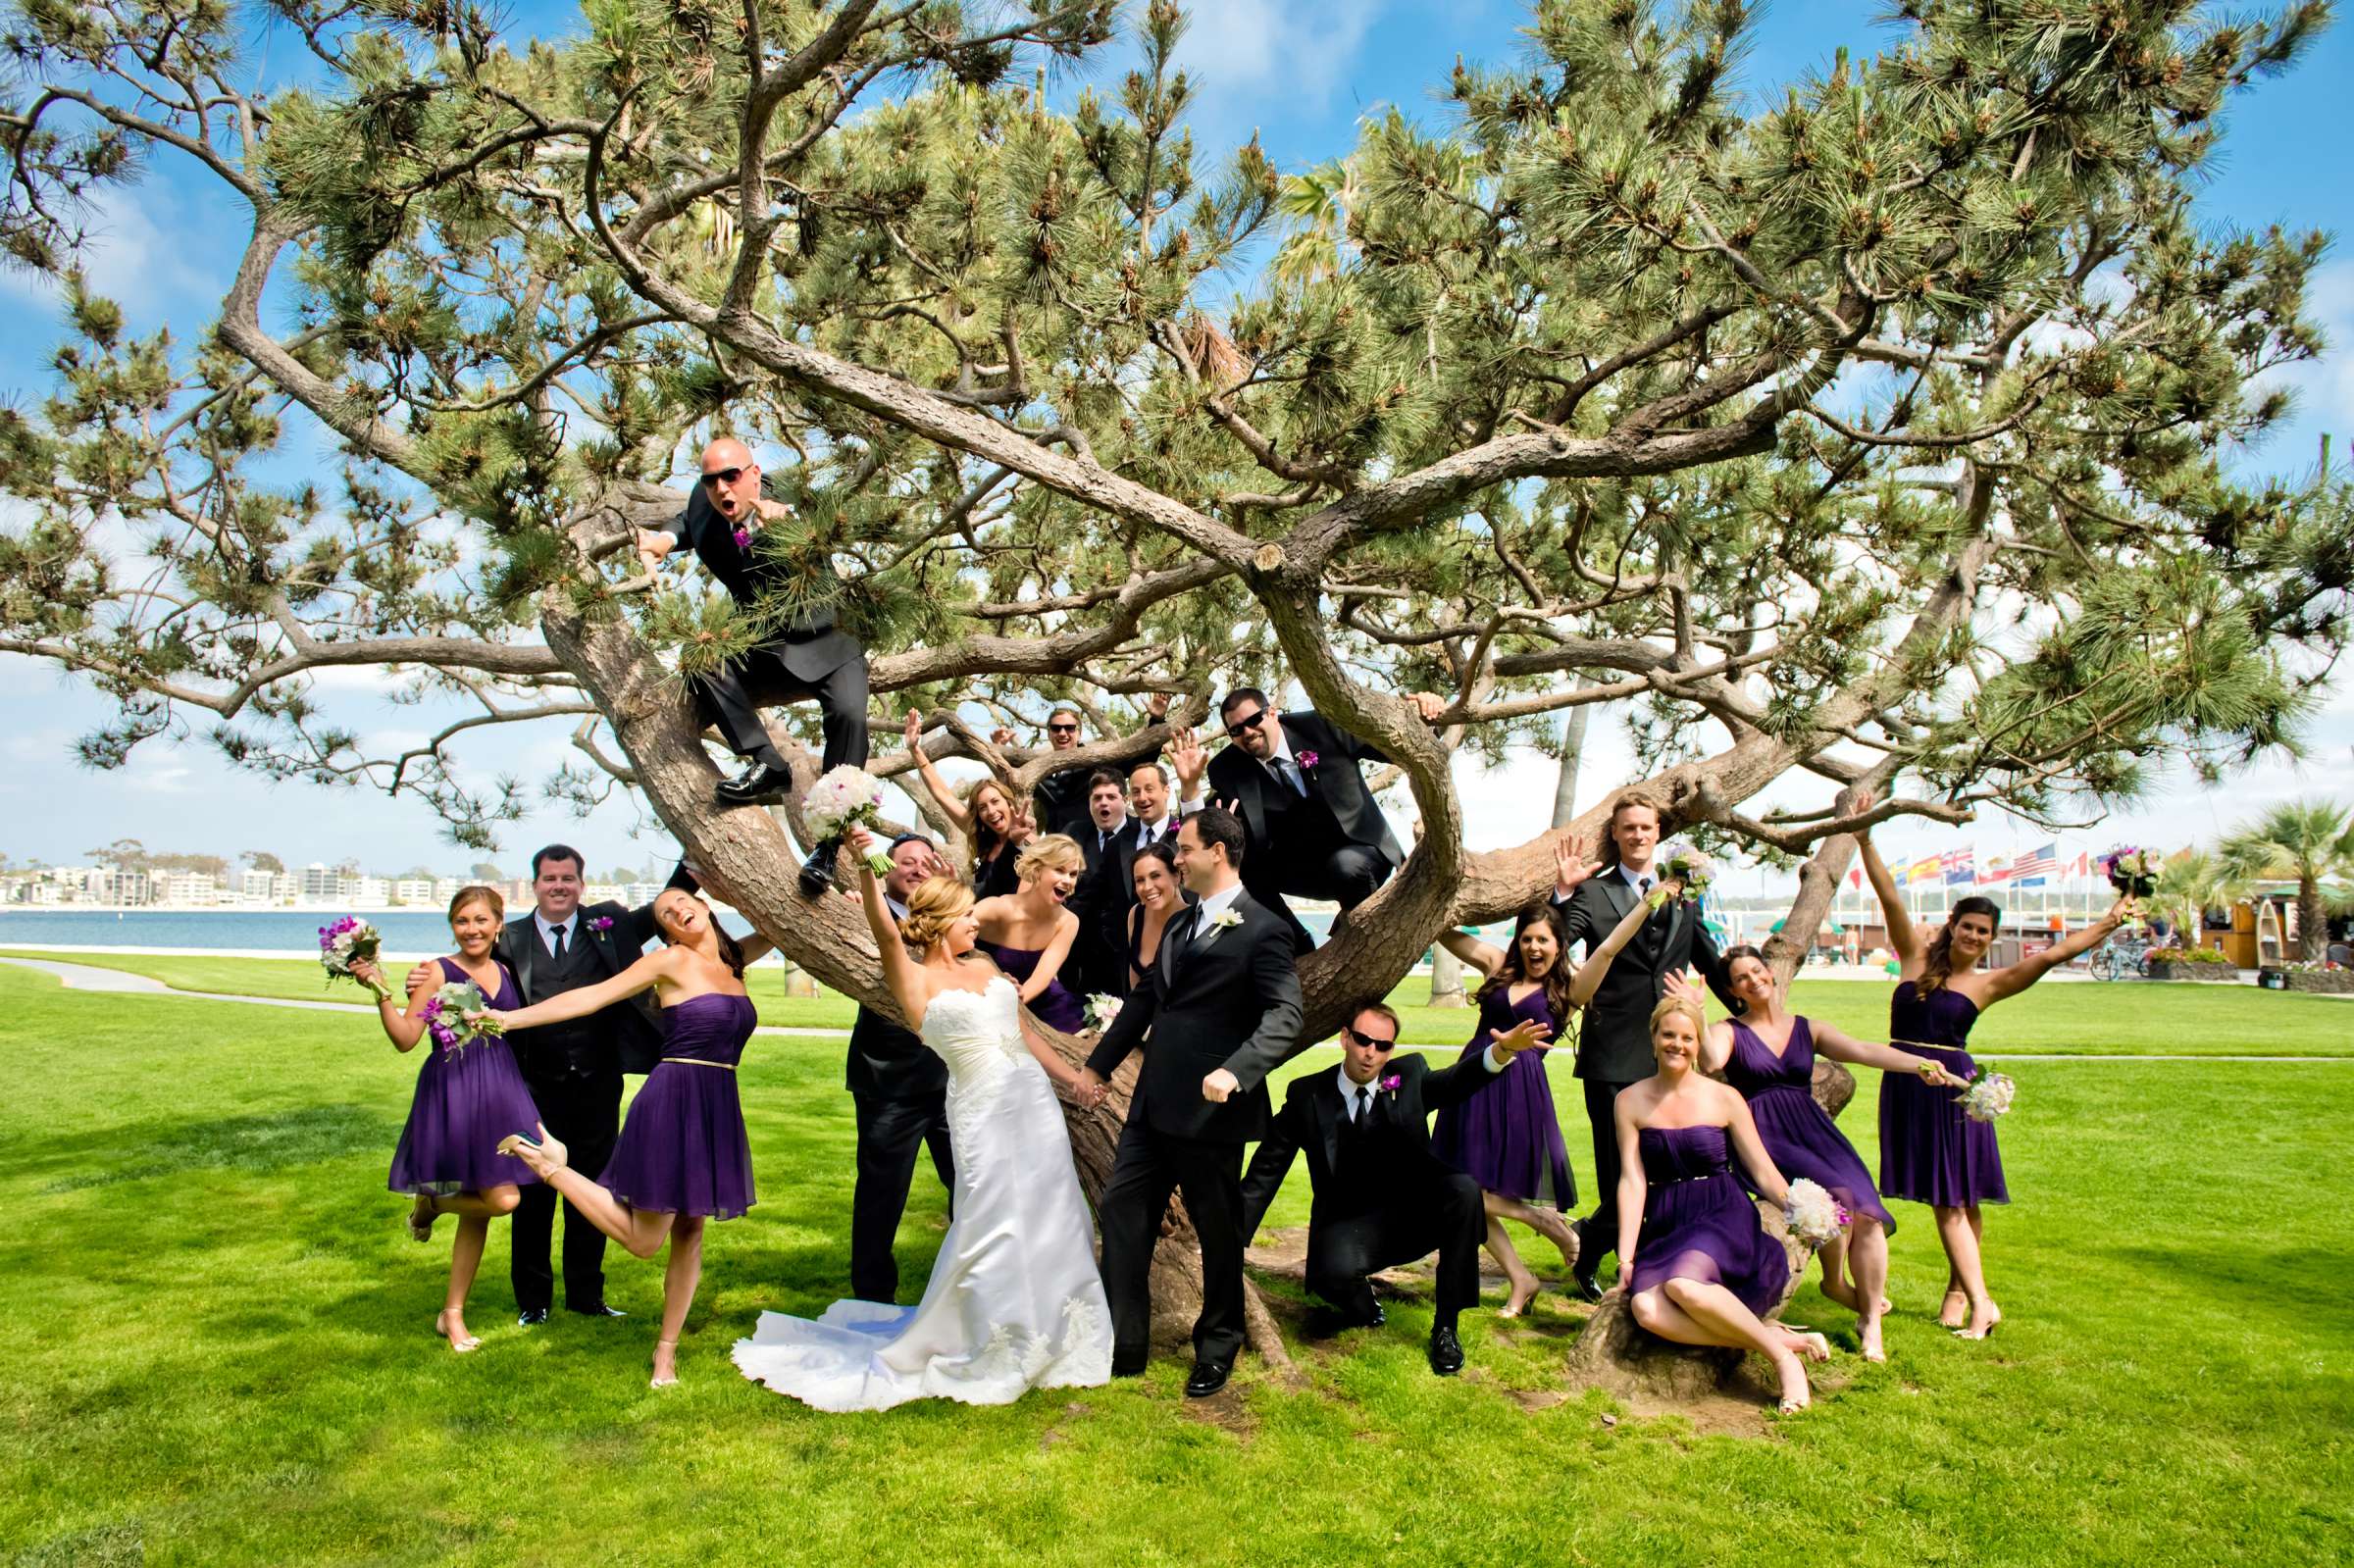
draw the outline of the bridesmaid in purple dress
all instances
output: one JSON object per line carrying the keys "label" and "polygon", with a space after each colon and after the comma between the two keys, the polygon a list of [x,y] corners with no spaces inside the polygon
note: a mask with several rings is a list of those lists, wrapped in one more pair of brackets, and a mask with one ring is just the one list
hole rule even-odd
{"label": "bridesmaid in purple dress", "polygon": [[[1866,833],[1858,835],[1866,870],[1887,919],[1891,944],[1900,959],[1900,983],[1891,1001],[1891,1042],[1915,1049],[1965,1081],[1975,1075],[1976,1065],[1965,1048],[1970,1030],[1984,1009],[2028,987],[2053,969],[2101,944],[2135,911],[2131,898],[2121,898],[2095,923],[2006,967],[1979,968],[1999,930],[2000,908],[1984,896],[1963,896],[1924,947],[1918,936],[1888,869]],[[1884,1195],[1931,1204],[1950,1273],[1939,1321],[1969,1340],[1986,1338],[2004,1317],[1987,1291],[1983,1272],[1980,1204],[2009,1202],[1994,1126],[1966,1118],[1955,1094],[1905,1075],[1887,1074],[1880,1089],[1881,1188]],[[1857,811],[1869,809],[1868,792],[1858,801]]]}
{"label": "bridesmaid in purple dress", "polygon": [[1887,1239],[1896,1228],[1863,1161],[1811,1092],[1816,1056],[1877,1068],[1889,1074],[1912,1074],[1952,1090],[1963,1087],[1936,1062],[1884,1045],[1857,1040],[1836,1028],[1787,1012],[1781,986],[1761,949],[1743,944],[1724,953],[1728,988],[1743,1007],[1740,1018],[1713,1025],[1703,1052],[1703,1072],[1721,1075],[1747,1100],[1764,1146],[1785,1179],[1811,1179],[1827,1189],[1851,1215],[1850,1234],[1825,1243],[1819,1251],[1824,1295],[1858,1313],[1861,1353],[1869,1362],[1885,1361],[1879,1318],[1889,1307],[1884,1295],[1888,1264]]}
{"label": "bridesmaid in purple dress", "polygon": [[1023,1002],[1040,1022],[1067,1034],[1085,1029],[1085,1005],[1058,978],[1079,931],[1079,919],[1065,907],[1086,865],[1080,844],[1067,835],[1049,834],[1030,839],[1014,862],[1018,890],[1010,895],[981,898],[974,911],[983,947],[1016,983]]}
{"label": "bridesmaid in purple dress", "polygon": [[1788,1185],[1762,1142],[1748,1104],[1736,1090],[1702,1076],[1699,1061],[1708,1021],[1696,998],[1678,989],[1662,998],[1651,1016],[1651,1036],[1658,1073],[1618,1093],[1612,1109],[1621,1161],[1617,1199],[1620,1268],[1617,1284],[1638,1326],[1672,1342],[1757,1350],[1774,1363],[1784,1414],[1805,1408],[1812,1397],[1801,1358],[1826,1361],[1830,1349],[1821,1335],[1799,1333],[1763,1317],[1776,1305],[1790,1276],[1782,1243],[1769,1235],[1731,1162],[1736,1155],[1756,1190],[1774,1203],[1786,1200]]}
{"label": "bridesmaid in purple dress", "polygon": [[[1486,1216],[1486,1246],[1508,1278],[1510,1296],[1499,1316],[1517,1318],[1539,1290],[1539,1282],[1516,1251],[1504,1221],[1526,1225],[1559,1247],[1566,1267],[1575,1265],[1578,1242],[1563,1215],[1576,1204],[1575,1185],[1545,1067],[1546,1048],[1530,1046],[1557,1036],[1591,998],[1613,958],[1652,911],[1640,903],[1575,972],[1570,970],[1560,906],[1546,900],[1520,911],[1510,947],[1502,950],[1462,932],[1442,933],[1440,943],[1486,979],[1477,993],[1479,1020],[1459,1059],[1467,1062],[1501,1037],[1516,1052],[1492,1086],[1466,1102],[1438,1111],[1430,1145],[1435,1158],[1480,1183]],[[1561,873],[1571,887],[1591,874],[1584,841],[1572,835],[1558,848]]]}
{"label": "bridesmaid in purple dress", "polygon": [[496,1016],[510,1029],[580,1018],[652,988],[661,1004],[666,1033],[665,1053],[639,1092],[602,1177],[594,1181],[566,1165],[567,1149],[535,1121],[537,1138],[512,1131],[497,1147],[518,1156],[595,1226],[640,1258],[650,1258],[669,1241],[662,1323],[653,1355],[651,1387],[675,1385],[677,1342],[698,1283],[705,1222],[738,1217],[756,1201],[736,1076],[737,1067],[757,1016],[742,983],[742,969],[772,946],[758,935],[739,942],[718,928],[700,897],[674,887],[657,897],[652,914],[666,944],[608,981]]}
{"label": "bridesmaid in purple dress", "polygon": [[[441,1213],[459,1217],[447,1290],[435,1327],[456,1352],[472,1351],[481,1343],[467,1329],[462,1312],[484,1250],[490,1219],[511,1214],[519,1201],[519,1186],[537,1180],[523,1162],[494,1153],[496,1140],[517,1117],[535,1117],[536,1108],[506,1041],[486,1037],[453,1052],[434,1044],[419,1009],[445,983],[473,982],[492,1007],[519,1003],[512,979],[490,954],[503,920],[503,900],[494,889],[477,885],[460,889],[448,911],[459,953],[411,969],[406,1007],[385,996],[379,1000],[379,1019],[395,1047],[405,1053],[424,1039],[429,1047],[418,1076],[409,1116],[393,1156],[387,1185],[392,1191],[415,1194],[408,1224],[413,1239],[425,1242]],[[385,983],[375,962],[354,964],[354,976],[381,987]]]}

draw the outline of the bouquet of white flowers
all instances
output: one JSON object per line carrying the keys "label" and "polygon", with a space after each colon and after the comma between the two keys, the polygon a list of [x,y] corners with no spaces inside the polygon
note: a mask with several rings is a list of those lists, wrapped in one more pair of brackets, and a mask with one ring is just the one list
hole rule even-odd
{"label": "bouquet of white flowers", "polygon": [[447,982],[425,999],[419,1012],[438,1049],[454,1054],[481,1038],[503,1035],[503,1025],[485,1015],[488,1004],[479,986],[471,982]]}
{"label": "bouquet of white flowers", "polygon": [[[883,791],[880,782],[860,767],[845,763],[827,772],[811,786],[803,805],[803,817],[811,833],[823,843],[840,837],[855,825],[874,829],[880,822]],[[867,853],[867,864],[878,878],[887,877],[893,868],[889,856],[878,846]]]}
{"label": "bouquet of white flowers", "polygon": [[1664,884],[1671,881],[1682,884],[1682,897],[1697,900],[1706,890],[1717,873],[1716,862],[1703,851],[1687,846],[1678,845],[1672,847],[1660,858],[1662,884],[1653,890],[1647,901],[1655,911],[1663,905],[1669,895]]}
{"label": "bouquet of white flowers", "polygon": [[343,978],[356,980],[382,1000],[390,994],[382,985],[359,980],[351,969],[355,962],[378,960],[382,937],[370,923],[352,916],[345,916],[319,930],[320,961],[331,979]]}
{"label": "bouquet of white flowers", "polygon": [[1819,1247],[1835,1237],[1849,1225],[1851,1216],[1826,1189],[1810,1179],[1801,1178],[1790,1183],[1783,1206],[1785,1225],[1791,1236],[1808,1245]]}
{"label": "bouquet of white flowers", "polygon": [[1980,1073],[1960,1095],[1961,1107],[1966,1115],[1973,1121],[1989,1123],[2009,1112],[2015,1095],[2015,1083],[2009,1076],[1997,1073]]}
{"label": "bouquet of white flowers", "polygon": [[1124,1004],[1122,999],[1105,993],[1091,993],[1086,1000],[1086,1017],[1090,1027],[1100,1032],[1109,1029],[1118,1016]]}
{"label": "bouquet of white flowers", "polygon": [[2129,896],[2148,897],[2156,892],[2157,880],[2163,869],[2164,857],[2162,852],[2144,847],[2127,846],[2114,849],[2098,859],[2097,864],[2117,891]]}

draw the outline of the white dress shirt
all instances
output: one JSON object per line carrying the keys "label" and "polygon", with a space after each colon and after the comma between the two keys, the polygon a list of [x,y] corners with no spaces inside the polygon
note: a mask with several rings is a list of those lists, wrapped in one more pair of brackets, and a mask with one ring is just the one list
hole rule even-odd
{"label": "white dress shirt", "polygon": [[563,930],[565,946],[568,952],[576,945],[580,936],[578,911],[561,922],[551,923],[536,908],[533,918],[544,949],[552,959],[555,954],[555,933]]}
{"label": "white dress shirt", "polygon": [[1628,887],[1641,896],[1657,885],[1661,879],[1656,865],[1639,874],[1621,861],[1616,868]]}
{"label": "white dress shirt", "polygon": [[1195,922],[1192,931],[1192,938],[1198,940],[1211,930],[1214,917],[1224,912],[1240,897],[1244,890],[1242,885],[1238,882],[1226,888],[1201,898],[1196,906]]}
{"label": "white dress shirt", "polygon": [[[1353,1123],[1356,1119],[1357,1090],[1361,1087],[1368,1092],[1367,1110],[1369,1114],[1372,1097],[1378,1097],[1380,1081],[1386,1074],[1377,1073],[1374,1080],[1361,1086],[1350,1079],[1345,1065],[1336,1069],[1335,1080],[1342,1097],[1346,1116]],[[1501,1072],[1510,1062],[1498,1057],[1493,1045],[1478,1058],[1489,1073]]]}

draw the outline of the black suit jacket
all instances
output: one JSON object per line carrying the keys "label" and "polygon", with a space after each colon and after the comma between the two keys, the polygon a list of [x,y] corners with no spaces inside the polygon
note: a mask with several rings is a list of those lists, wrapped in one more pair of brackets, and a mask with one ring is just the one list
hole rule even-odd
{"label": "black suit jacket", "polygon": [[[894,1101],[923,1100],[944,1094],[947,1080],[947,1063],[911,1030],[863,1004],[858,1007],[849,1040],[845,1068],[845,1087],[855,1096]],[[899,907],[894,901],[890,906],[896,915]]]}
{"label": "black suit jacket", "polygon": [[[1172,920],[1147,983],[1133,990],[1086,1064],[1106,1080],[1132,1050],[1146,1049],[1129,1112],[1159,1134],[1202,1140],[1239,1143],[1262,1138],[1271,1114],[1265,1076],[1305,1046],[1300,1037],[1303,1016],[1291,927],[1241,891],[1229,907],[1240,923],[1194,937],[1200,908]],[[1241,1088],[1221,1104],[1203,1099],[1201,1081],[1220,1066],[1235,1074]]]}
{"label": "black suit jacket", "polygon": [[[686,509],[672,522],[669,531],[690,548],[741,606],[755,605],[762,590],[781,582],[780,565],[737,545],[734,527],[709,503],[707,487],[698,482]],[[794,618],[783,628],[774,646],[792,675],[804,682],[818,682],[850,659],[864,656],[862,646],[856,638],[837,626],[831,608],[820,607]]]}
{"label": "black suit jacket", "polygon": [[[603,1009],[578,1026],[561,1026],[576,1043],[569,1052],[574,1070],[647,1073],[659,1059],[665,1036],[649,992]],[[616,900],[579,906],[576,935],[589,944],[595,984],[621,973],[641,956],[645,943],[657,936],[651,903],[634,910]],[[504,925],[493,951],[515,976],[519,992],[527,1006],[550,994],[535,986],[551,961],[530,912]],[[515,1041],[519,1060],[532,1072],[561,1072],[563,1063],[537,1061],[535,1045],[540,1030],[521,1030]],[[608,930],[596,931],[593,923],[601,919],[613,922]]]}
{"label": "black suit jacket", "polygon": [[1312,1190],[1310,1224],[1361,1214],[1394,1198],[1399,1180],[1447,1170],[1429,1151],[1428,1116],[1435,1110],[1464,1102],[1501,1078],[1475,1056],[1433,1071],[1421,1052],[1393,1057],[1382,1077],[1397,1076],[1401,1082],[1396,1089],[1376,1089],[1368,1111],[1374,1167],[1381,1172],[1381,1180],[1345,1183],[1337,1175],[1346,1115],[1333,1071],[1322,1071],[1295,1079],[1253,1158],[1243,1182],[1245,1238],[1254,1235],[1298,1153],[1306,1150]]}
{"label": "black suit jacket", "polygon": [[[1347,840],[1375,850],[1395,869],[1406,857],[1360,772],[1359,763],[1387,764],[1387,754],[1309,711],[1282,715],[1279,721],[1295,762],[1305,753],[1315,753],[1316,765],[1303,770],[1312,801],[1321,802]],[[1254,860],[1266,862],[1283,847],[1272,841],[1269,827],[1274,792],[1286,789],[1257,759],[1232,743],[1211,758],[1207,768],[1208,793],[1214,800],[1236,800],[1251,840],[1244,864],[1247,873]]]}
{"label": "black suit jacket", "polygon": [[1074,766],[1046,774],[1032,788],[1036,827],[1041,834],[1064,833],[1076,836],[1093,831],[1088,805],[1088,781],[1095,769]]}
{"label": "black suit jacket", "polygon": [[[1734,1004],[1725,984],[1721,956],[1693,904],[1679,899],[1655,912],[1614,959],[1580,1022],[1575,1077],[1629,1084],[1651,1077],[1656,1070],[1649,1035],[1650,1013],[1664,990],[1665,980],[1691,966],[1700,969],[1714,992],[1731,1009]],[[1615,866],[1580,884],[1562,908],[1567,942],[1584,940],[1588,955],[1634,906],[1638,896]]]}

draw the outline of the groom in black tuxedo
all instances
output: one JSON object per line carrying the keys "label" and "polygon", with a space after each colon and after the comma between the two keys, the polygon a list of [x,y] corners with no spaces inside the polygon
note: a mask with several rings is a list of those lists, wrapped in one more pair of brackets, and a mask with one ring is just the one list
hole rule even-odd
{"label": "groom in black tuxedo", "polygon": [[[1603,1255],[1613,1252],[1617,1243],[1616,1188],[1620,1170],[1612,1107],[1619,1091],[1657,1072],[1650,1041],[1650,1015],[1670,979],[1696,967],[1730,1011],[1739,1011],[1726,986],[1721,956],[1695,904],[1675,898],[1655,913],[1613,960],[1581,1021],[1574,1073],[1583,1086],[1597,1174],[1597,1209],[1573,1226],[1579,1244],[1573,1275],[1577,1292],[1590,1300],[1601,1299],[1596,1272]],[[1602,867],[1567,890],[1558,885],[1553,900],[1563,908],[1564,945],[1584,940],[1588,957],[1661,879],[1655,861],[1662,834],[1659,809],[1648,797],[1628,791],[1613,803]]]}
{"label": "groom in black tuxedo", "polygon": [[[899,1280],[894,1244],[919,1155],[927,1148],[940,1183],[953,1191],[953,1160],[945,1101],[947,1075],[945,1061],[902,1025],[860,1004],[849,1039],[844,1081],[855,1109],[857,1146],[850,1240],[850,1293],[861,1300],[895,1303]],[[947,871],[931,838],[909,833],[891,842],[892,870],[885,880],[885,901],[895,919],[905,919],[907,895],[925,881]]]}
{"label": "groom in black tuxedo", "polygon": [[[750,766],[717,787],[722,804],[744,805],[779,797],[791,787],[790,769],[770,738],[760,710],[802,697],[818,701],[824,736],[822,768],[864,764],[868,756],[868,676],[864,647],[836,623],[831,609],[819,604],[795,616],[770,640],[691,684],[701,715]],[[784,506],[761,495],[761,471],[742,442],[723,437],[701,453],[699,478],[688,506],[667,531],[638,531],[638,554],[650,573],[683,540],[741,607],[750,608],[785,587],[787,567],[774,556],[751,546],[765,519],[786,515]],[[830,842],[811,848],[800,872],[800,891],[814,898],[831,882],[838,844]]]}
{"label": "groom in black tuxedo", "polygon": [[[1289,923],[1302,953],[1315,946],[1313,938],[1286,904],[1285,894],[1336,901],[1345,912],[1373,895],[1406,857],[1360,772],[1359,763],[1387,764],[1386,754],[1308,710],[1277,715],[1262,690],[1247,686],[1228,693],[1219,708],[1229,744],[1208,761],[1209,796],[1244,820],[1248,835],[1250,868],[1245,880],[1254,897]],[[1416,692],[1409,697],[1426,721],[1445,708],[1436,695]]]}
{"label": "groom in black tuxedo", "polygon": [[1306,1263],[1307,1288],[1338,1310],[1340,1327],[1377,1326],[1386,1320],[1367,1276],[1438,1251],[1434,1320],[1428,1349],[1429,1366],[1441,1377],[1458,1373],[1464,1358],[1458,1331],[1458,1315],[1479,1298],[1478,1255],[1486,1227],[1481,1190],[1473,1178],[1444,1166],[1429,1151],[1428,1115],[1441,1107],[1462,1103],[1495,1081],[1514,1052],[1494,1045],[1477,1060],[1431,1071],[1423,1053],[1391,1057],[1401,1030],[1397,1014],[1377,998],[1359,1003],[1342,1034],[1343,1060],[1338,1071],[1295,1078],[1244,1179],[1243,1236],[1254,1236],[1299,1151],[1306,1150],[1312,1192]]}
{"label": "groom in black tuxedo", "polygon": [[[662,1032],[648,992],[576,1021],[518,1030],[507,1038],[542,1121],[571,1150],[572,1163],[583,1170],[602,1170],[617,1140],[624,1073],[648,1073],[661,1053]],[[608,980],[636,962],[657,935],[651,904],[635,909],[613,901],[582,906],[583,863],[579,850],[552,843],[533,856],[535,909],[503,926],[493,954],[512,973],[525,1005]],[[511,1225],[511,1279],[522,1325],[546,1323],[553,1298],[555,1278],[550,1259],[557,1195],[554,1188],[538,1183],[524,1186]],[[568,1311],[593,1317],[620,1316],[604,1302],[603,1261],[607,1238],[567,1200],[563,1246],[564,1302]],[[693,889],[696,881],[682,865],[669,885]]]}
{"label": "groom in black tuxedo", "polygon": [[1245,841],[1242,826],[1229,812],[1211,806],[1185,820],[1175,840],[1179,874],[1200,902],[1171,920],[1148,982],[1135,990],[1087,1062],[1078,1091],[1082,1104],[1100,1103],[1105,1083],[1132,1050],[1145,1049],[1112,1171],[1099,1204],[1102,1278],[1113,1320],[1113,1376],[1140,1375],[1148,1362],[1151,1325],[1150,1273],[1160,1223],[1172,1191],[1182,1192],[1203,1250],[1203,1305],[1194,1331],[1195,1362],[1185,1392],[1203,1398],[1223,1389],[1245,1338],[1241,1173],[1243,1144],[1265,1136],[1270,1117],[1264,1077],[1301,1048],[1302,1002],[1290,929],[1244,890],[1240,873]]}

